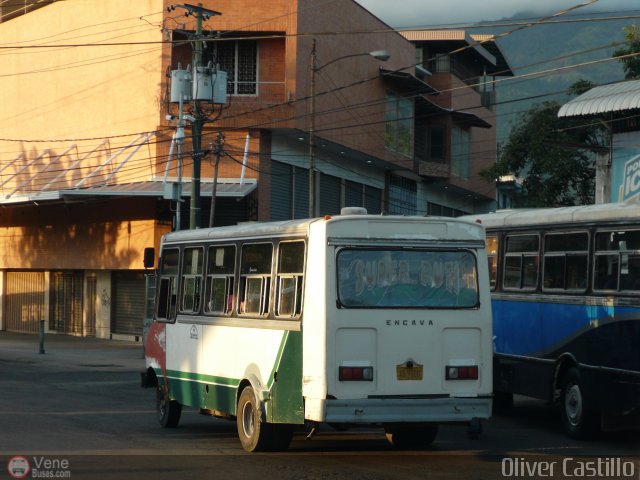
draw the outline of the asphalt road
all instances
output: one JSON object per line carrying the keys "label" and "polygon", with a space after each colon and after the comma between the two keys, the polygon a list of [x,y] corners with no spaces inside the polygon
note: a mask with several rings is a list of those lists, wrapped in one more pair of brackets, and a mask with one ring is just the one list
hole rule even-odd
{"label": "asphalt road", "polygon": [[139,374],[144,365],[140,344],[47,335],[44,355],[38,354],[38,336],[0,332],[0,478],[10,478],[7,467],[12,457],[21,456],[29,463],[31,470],[26,478],[42,475],[56,475],[60,478],[176,479],[197,478],[230,479],[410,479],[457,478],[480,479],[511,478],[640,478],[640,435],[636,432],[607,434],[595,442],[580,442],[568,439],[561,431],[557,410],[541,402],[519,398],[510,416],[498,416],[485,423],[483,435],[471,440],[463,427],[443,426],[434,444],[426,450],[401,452],[388,444],[382,431],[370,428],[340,432],[324,427],[310,440],[306,440],[307,431],[297,431],[288,453],[246,454],[236,438],[235,423],[201,416],[192,410],[185,410],[178,429],[161,429],[155,420],[154,391],[139,388]]}

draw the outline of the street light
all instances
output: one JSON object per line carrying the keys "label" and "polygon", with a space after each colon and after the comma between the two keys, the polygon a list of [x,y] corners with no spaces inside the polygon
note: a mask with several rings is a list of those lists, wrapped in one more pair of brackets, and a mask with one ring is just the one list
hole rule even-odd
{"label": "street light", "polygon": [[316,40],[313,38],[310,62],[311,83],[310,88],[310,99],[311,103],[310,108],[309,145],[309,218],[315,217],[315,199],[316,195],[315,188],[315,161],[314,157],[315,151],[314,135],[315,127],[315,86],[316,74],[322,69],[340,60],[353,57],[362,56],[371,56],[376,59],[382,61],[387,61],[390,57],[390,53],[384,50],[379,50],[363,53],[350,54],[336,58],[318,67],[316,65],[317,58],[316,51]]}

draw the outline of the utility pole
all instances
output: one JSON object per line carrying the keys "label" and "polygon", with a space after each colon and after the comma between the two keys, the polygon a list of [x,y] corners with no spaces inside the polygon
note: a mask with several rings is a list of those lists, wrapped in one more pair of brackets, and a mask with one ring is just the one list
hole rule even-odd
{"label": "utility pole", "polygon": [[[192,143],[193,147],[192,154],[193,163],[192,170],[190,213],[189,217],[190,229],[200,228],[201,224],[201,163],[205,153],[201,147],[203,126],[206,119],[200,104],[201,99],[213,102],[213,98],[209,99],[195,96],[196,88],[194,88],[192,97],[192,116],[189,120],[192,124]],[[174,4],[167,7],[167,11],[171,12],[179,8],[186,10],[185,16],[196,16],[196,26],[193,51],[193,71],[192,78],[193,82],[198,82],[202,63],[203,41],[203,20],[207,20],[212,16],[222,13],[204,8],[201,2],[196,6],[189,4]],[[226,73],[223,79],[226,85]]]}
{"label": "utility pole", "polygon": [[[193,106],[194,121],[192,125],[192,139],[193,145],[192,160],[193,158],[191,189],[190,218],[190,229],[195,229],[200,228],[200,212],[201,208],[200,191],[200,186],[201,162],[203,155],[201,148],[202,129],[204,122],[203,116],[199,101],[194,99],[192,104]],[[202,3],[198,3],[198,7],[195,11],[196,15],[196,26],[193,65],[195,73],[202,64],[202,40],[203,14],[203,7]]]}
{"label": "utility pole", "polygon": [[218,136],[214,150],[215,156],[214,176],[212,190],[211,207],[209,223],[209,227],[214,227],[214,220],[216,204],[217,187],[218,173],[219,162],[224,142],[224,136],[222,132],[218,132]]}
{"label": "utility pole", "polygon": [[309,69],[311,78],[310,81],[310,109],[309,130],[308,134],[309,138],[309,170],[308,174],[309,192],[309,218],[315,218],[315,175],[314,171],[315,165],[315,141],[314,137],[315,129],[315,95],[316,65],[317,58],[316,49],[316,41],[314,37],[312,41],[312,48],[310,60],[310,65]]}
{"label": "utility pole", "polygon": [[179,101],[179,117],[175,135],[174,136],[178,152],[178,192],[176,206],[176,230],[181,230],[181,216],[182,194],[182,185],[183,151],[183,146],[185,135],[184,129],[183,106],[182,96]]}

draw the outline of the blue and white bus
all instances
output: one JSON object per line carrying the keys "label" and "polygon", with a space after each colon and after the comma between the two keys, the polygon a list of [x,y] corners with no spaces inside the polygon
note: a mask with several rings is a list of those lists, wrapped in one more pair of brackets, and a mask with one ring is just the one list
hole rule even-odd
{"label": "blue and white bus", "polygon": [[286,449],[296,425],[375,425],[383,428],[392,445],[426,445],[434,440],[440,423],[476,424],[490,416],[492,397],[492,352],[491,309],[484,231],[479,225],[455,219],[366,215],[362,212],[315,219],[252,224],[169,233],[162,238],[157,280],[154,321],[147,332],[145,386],[156,388],[157,418],[163,427],[176,427],[183,406],[196,407],[202,414],[235,420],[241,444],[246,451]]}
{"label": "blue and white bus", "polygon": [[512,400],[514,393],[541,399],[560,402],[565,431],[574,438],[589,438],[603,428],[611,429],[635,424],[640,412],[640,205],[607,204],[547,209],[508,210],[490,214],[468,216],[486,228],[495,335],[494,384],[496,403]]}

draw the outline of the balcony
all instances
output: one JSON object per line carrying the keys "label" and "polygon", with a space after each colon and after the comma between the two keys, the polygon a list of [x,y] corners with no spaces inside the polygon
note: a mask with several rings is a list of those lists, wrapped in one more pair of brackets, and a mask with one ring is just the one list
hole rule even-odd
{"label": "balcony", "polygon": [[450,167],[447,163],[439,162],[427,161],[416,158],[418,174],[423,177],[446,178],[450,178]]}

